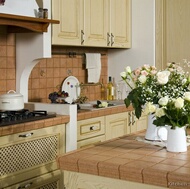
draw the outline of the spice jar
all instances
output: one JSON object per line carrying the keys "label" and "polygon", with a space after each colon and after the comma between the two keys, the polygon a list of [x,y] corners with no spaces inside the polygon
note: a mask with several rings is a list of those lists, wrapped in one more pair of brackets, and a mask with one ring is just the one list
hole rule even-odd
{"label": "spice jar", "polygon": [[48,9],[44,8],[46,9],[43,9],[43,18],[46,19],[48,18]]}
{"label": "spice jar", "polygon": [[38,18],[44,18],[44,12],[43,8],[39,8],[38,11]]}

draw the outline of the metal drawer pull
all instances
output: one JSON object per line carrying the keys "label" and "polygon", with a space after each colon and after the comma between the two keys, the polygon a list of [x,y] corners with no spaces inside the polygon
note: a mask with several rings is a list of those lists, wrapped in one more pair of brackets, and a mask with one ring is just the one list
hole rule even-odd
{"label": "metal drawer pull", "polygon": [[19,135],[19,137],[24,137],[22,138],[27,137],[34,135],[33,134],[33,133],[25,133],[27,134]]}
{"label": "metal drawer pull", "polygon": [[96,129],[96,127],[95,126],[91,126],[90,129],[92,131]]}
{"label": "metal drawer pull", "polygon": [[30,182],[32,183],[29,183],[23,186],[18,187],[17,189],[23,189],[28,188],[34,183]]}

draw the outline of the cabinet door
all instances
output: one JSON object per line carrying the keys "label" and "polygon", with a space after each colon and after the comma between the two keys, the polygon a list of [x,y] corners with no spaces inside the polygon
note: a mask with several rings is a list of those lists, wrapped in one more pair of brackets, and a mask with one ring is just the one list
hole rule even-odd
{"label": "cabinet door", "polygon": [[110,32],[109,30],[110,36],[110,46],[115,47],[119,47],[130,48],[131,46],[131,0],[110,0]]}
{"label": "cabinet door", "polygon": [[137,126],[137,131],[141,131],[147,129],[148,120],[146,119],[148,119],[146,115],[142,115],[139,120],[138,118],[136,122]]}
{"label": "cabinet door", "polygon": [[124,113],[120,113],[106,116],[106,140],[107,140],[118,137],[122,136],[129,133],[128,120],[128,115],[125,111]]}
{"label": "cabinet door", "polygon": [[85,40],[84,44],[88,46],[107,46],[107,42],[108,22],[108,0],[89,0],[85,1],[85,13],[84,18],[85,16],[85,31],[84,29]]}
{"label": "cabinet door", "polygon": [[52,44],[55,45],[81,45],[81,37],[82,35],[81,30],[83,30],[83,0],[55,0],[57,1],[52,1],[52,19],[60,20],[60,24],[52,24]]}
{"label": "cabinet door", "polygon": [[54,171],[58,169],[57,161],[56,160],[59,155],[65,153],[65,123],[60,125],[55,126],[19,133],[13,134],[11,135],[0,137],[0,151],[1,157],[0,170],[0,188],[29,179],[33,177],[36,177],[49,172]]}

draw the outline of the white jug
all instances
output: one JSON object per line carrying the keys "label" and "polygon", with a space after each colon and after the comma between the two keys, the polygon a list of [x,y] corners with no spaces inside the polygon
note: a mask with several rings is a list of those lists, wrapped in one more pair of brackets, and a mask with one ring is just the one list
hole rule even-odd
{"label": "white jug", "polygon": [[164,141],[162,137],[159,133],[159,129],[161,129],[160,127],[158,130],[158,136],[162,142],[163,141],[165,143],[167,151],[172,152],[186,152],[187,150],[187,146],[186,131],[185,133],[186,128],[185,126],[180,128],[181,127],[176,127],[175,129],[171,129],[171,126],[166,126],[167,130],[167,141]]}
{"label": "white jug", "polygon": [[[159,133],[159,134],[162,138],[162,140],[167,140],[167,129],[164,127],[157,127],[157,126],[153,124],[154,118],[155,120],[154,115],[150,114],[149,116],[148,114],[148,125],[145,136],[145,139],[151,141],[160,141],[160,137],[158,135],[158,131]],[[158,130],[159,128],[159,132]]]}

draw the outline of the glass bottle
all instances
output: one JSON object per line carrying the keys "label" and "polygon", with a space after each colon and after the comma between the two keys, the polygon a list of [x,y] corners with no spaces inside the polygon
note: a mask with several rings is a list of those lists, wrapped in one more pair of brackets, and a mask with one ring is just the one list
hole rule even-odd
{"label": "glass bottle", "polygon": [[116,100],[117,98],[116,90],[117,86],[116,88],[115,78],[113,76],[113,100]]}
{"label": "glass bottle", "polygon": [[109,81],[107,87],[107,100],[113,100],[114,96],[114,90],[113,86],[112,79],[113,78],[109,77]]}
{"label": "glass bottle", "polygon": [[101,100],[106,100],[106,91],[105,86],[103,82],[103,78],[102,80],[101,87]]}

